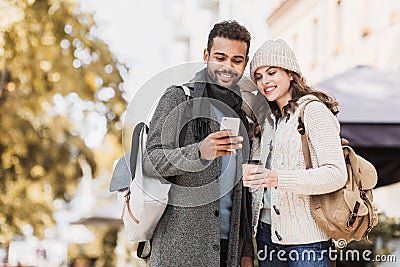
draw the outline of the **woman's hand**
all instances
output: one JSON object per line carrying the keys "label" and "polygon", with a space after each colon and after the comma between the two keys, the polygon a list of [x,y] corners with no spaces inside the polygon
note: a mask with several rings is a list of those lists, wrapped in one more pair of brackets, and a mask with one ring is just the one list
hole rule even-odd
{"label": "woman's hand", "polygon": [[245,256],[241,257],[241,262],[240,267],[254,267],[254,261],[253,257],[248,256]]}
{"label": "woman's hand", "polygon": [[247,187],[251,187],[276,188],[278,185],[278,177],[277,172],[273,170],[267,169],[261,166],[256,166],[258,167],[254,167],[247,169],[243,175],[243,185]]}

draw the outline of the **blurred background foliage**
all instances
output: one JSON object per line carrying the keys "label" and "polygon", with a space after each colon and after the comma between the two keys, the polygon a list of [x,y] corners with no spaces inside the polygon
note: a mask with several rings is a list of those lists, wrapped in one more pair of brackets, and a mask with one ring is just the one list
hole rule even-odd
{"label": "blurred background foliage", "polygon": [[[94,37],[91,31],[94,21],[92,15],[83,13],[75,2],[70,0],[0,0],[0,13],[7,15],[0,18],[0,68],[1,72],[0,87],[0,154],[1,158],[0,171],[0,245],[5,246],[17,235],[23,236],[21,229],[24,225],[32,225],[35,237],[44,238],[44,229],[54,224],[53,213],[55,200],[70,201],[82,173],[81,166],[83,162],[90,164],[92,175],[96,175],[96,162],[91,148],[93,136],[110,137],[120,142],[122,125],[120,117],[126,106],[123,96],[121,71],[126,67],[117,61],[104,42]],[[93,133],[93,126],[98,127],[99,133]]]}
{"label": "blurred background foliage", "polygon": [[[0,188],[0,247],[7,247],[10,241],[24,235],[25,226],[30,225],[34,235],[41,239],[45,237],[45,230],[54,224],[53,212],[57,207],[57,203],[70,201],[76,191],[77,183],[82,175],[82,165],[89,166],[94,178],[102,168],[109,168],[116,156],[102,146],[102,150],[95,147],[104,138],[108,146],[114,147],[121,144],[121,131],[123,126],[120,118],[126,106],[126,96],[122,90],[122,76],[127,68],[118,61],[104,42],[94,37],[93,30],[95,23],[92,15],[84,12],[74,0],[0,0]],[[118,226],[108,227],[93,226],[97,242],[89,244],[75,244],[70,246],[69,252],[70,258],[79,258],[83,252],[94,258],[98,258],[99,266],[115,266],[116,262],[114,252],[118,240],[121,244],[121,261],[127,264],[136,260],[138,266],[146,266],[146,261],[138,261],[135,255],[137,244],[129,241],[123,231],[118,231]],[[379,224],[372,232],[370,238],[373,242],[352,242],[347,249],[373,250],[375,254],[387,254],[392,252],[386,246],[390,239],[400,237],[400,223],[398,219],[388,218],[382,215]],[[101,191],[107,195],[108,182]],[[361,262],[359,266],[368,266],[373,263]],[[352,261],[348,266],[357,266]],[[337,266],[346,266],[339,262]]]}
{"label": "blurred background foliage", "polygon": [[[368,240],[356,241],[350,242],[345,248],[341,249],[335,248],[339,251],[337,255],[337,267],[370,267],[379,266],[380,263],[372,260],[368,261],[362,257],[363,253],[367,250],[371,251],[370,255],[365,255],[369,258],[374,259],[377,255],[384,256],[388,260],[394,251],[389,246],[391,240],[398,240],[400,236],[400,219],[386,216],[383,212],[378,217],[379,222],[377,226],[372,229]],[[351,255],[356,249],[358,252],[359,258],[355,257],[352,261],[350,257],[346,257],[342,255]],[[389,261],[387,264],[394,264]]]}

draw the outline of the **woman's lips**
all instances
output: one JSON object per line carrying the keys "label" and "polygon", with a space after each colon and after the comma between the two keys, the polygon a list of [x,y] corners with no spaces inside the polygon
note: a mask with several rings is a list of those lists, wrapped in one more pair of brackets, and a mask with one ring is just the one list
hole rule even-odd
{"label": "woman's lips", "polygon": [[267,86],[269,87],[265,87],[263,91],[264,91],[265,94],[269,94],[277,87],[275,86]]}

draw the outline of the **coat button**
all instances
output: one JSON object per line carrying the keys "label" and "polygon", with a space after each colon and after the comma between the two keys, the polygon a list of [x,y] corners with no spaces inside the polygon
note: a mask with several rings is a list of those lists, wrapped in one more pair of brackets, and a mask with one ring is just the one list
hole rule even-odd
{"label": "coat button", "polygon": [[282,238],[276,230],[275,233],[275,234],[279,241],[282,241]]}
{"label": "coat button", "polygon": [[213,245],[213,249],[216,251],[219,251],[220,247],[219,245]]}
{"label": "coat button", "polygon": [[273,204],[273,208],[276,214],[279,215],[280,215],[280,212],[278,208],[274,205]]}
{"label": "coat button", "polygon": [[219,215],[219,210],[215,210],[214,213],[217,218]]}

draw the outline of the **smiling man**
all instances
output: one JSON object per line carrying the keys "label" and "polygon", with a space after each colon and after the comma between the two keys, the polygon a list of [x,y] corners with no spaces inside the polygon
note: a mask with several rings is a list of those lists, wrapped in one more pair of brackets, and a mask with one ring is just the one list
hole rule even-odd
{"label": "smiling man", "polygon": [[228,88],[237,84],[242,75],[248,61],[248,47],[245,42],[238,40],[232,40],[225,37],[217,36],[209,43],[207,49],[204,50],[204,60],[207,64],[207,70],[210,77],[213,81],[221,86]]}
{"label": "smiling man", "polygon": [[[251,36],[246,28],[234,21],[224,21],[215,25],[209,34],[207,47],[204,51],[204,62],[208,66],[195,75],[194,79],[185,85],[190,89],[192,98],[191,105],[187,104],[185,95],[181,87],[175,86],[169,87],[160,100],[150,125],[147,143],[147,156],[144,161],[144,170],[150,174],[160,175],[173,184],[169,193],[170,201],[154,233],[150,261],[150,266],[244,266],[248,267],[253,266],[253,249],[251,233],[251,221],[248,194],[241,184],[242,164],[248,145],[248,120],[243,110],[240,89],[237,83],[241,78],[247,63]],[[231,136],[228,131],[220,131],[220,123],[223,116],[240,118],[241,123],[239,136]],[[184,142],[178,142],[181,133]],[[182,122],[189,112],[190,118]]]}

